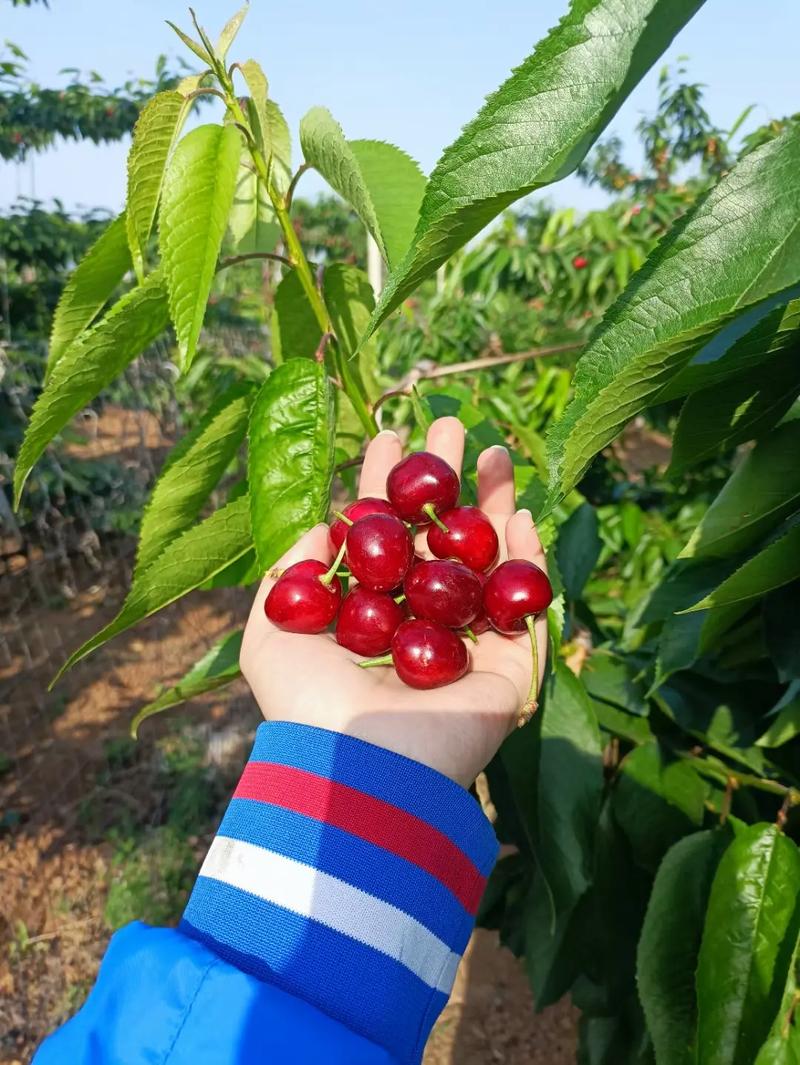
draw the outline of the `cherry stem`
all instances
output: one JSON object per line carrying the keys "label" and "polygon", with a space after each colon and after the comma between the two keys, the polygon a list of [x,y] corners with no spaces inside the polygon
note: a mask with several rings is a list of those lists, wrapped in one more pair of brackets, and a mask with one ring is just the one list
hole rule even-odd
{"label": "cherry stem", "polygon": [[371,668],[377,666],[385,666],[393,664],[393,659],[391,653],[385,655],[376,657],[358,662],[357,665],[362,668]]}
{"label": "cherry stem", "polygon": [[477,645],[478,642],[478,638],[470,626],[465,626],[463,630],[464,635]]}
{"label": "cherry stem", "polygon": [[406,595],[405,594],[401,594],[399,595],[394,597],[394,601],[398,604],[402,604],[406,599]]}
{"label": "cherry stem", "polygon": [[533,674],[527,700],[522,709],[523,714],[533,714],[538,707],[539,679],[539,666],[538,643],[535,626],[535,615],[527,615],[525,621],[531,641]]}
{"label": "cherry stem", "polygon": [[325,586],[329,586],[337,574],[337,571],[344,557],[346,549],[346,539],[342,544],[337,555],[328,571],[319,577],[320,582]]}
{"label": "cherry stem", "polygon": [[354,522],[340,511],[334,509],[333,513],[336,518],[344,523],[349,526],[353,526]]}
{"label": "cherry stem", "polygon": [[449,533],[449,529],[436,514],[433,503],[427,503],[422,508],[423,513],[442,531],[445,533]]}

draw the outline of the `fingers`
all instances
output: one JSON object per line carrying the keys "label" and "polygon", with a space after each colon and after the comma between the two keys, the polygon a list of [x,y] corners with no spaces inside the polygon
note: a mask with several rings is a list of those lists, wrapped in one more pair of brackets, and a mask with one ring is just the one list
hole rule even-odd
{"label": "fingers", "polygon": [[506,541],[509,558],[526,559],[534,563],[546,572],[547,566],[544,550],[535,525],[529,510],[523,509],[515,513],[508,521],[506,527]]}
{"label": "fingers", "polygon": [[359,483],[359,498],[369,497],[386,498],[386,481],[389,471],[402,457],[402,447],[399,437],[391,430],[384,430],[369,442],[366,450]]}
{"label": "fingers", "polygon": [[[274,570],[284,570],[295,563],[305,559],[317,559],[326,563],[332,560],[332,552],[328,536],[328,526],[321,522],[303,535],[275,564]],[[276,579],[267,574],[263,579],[256,594],[248,619],[247,628],[257,619],[258,624],[273,628],[264,615],[264,603]]]}
{"label": "fingers", "polygon": [[513,468],[508,450],[499,444],[482,451],[477,462],[478,484],[478,506],[486,513],[511,517],[515,509],[515,496]]}
{"label": "fingers", "polygon": [[428,431],[426,442],[426,450],[442,458],[452,466],[460,478],[464,451],[465,435],[465,429],[461,422],[455,417],[442,417],[433,422]]}

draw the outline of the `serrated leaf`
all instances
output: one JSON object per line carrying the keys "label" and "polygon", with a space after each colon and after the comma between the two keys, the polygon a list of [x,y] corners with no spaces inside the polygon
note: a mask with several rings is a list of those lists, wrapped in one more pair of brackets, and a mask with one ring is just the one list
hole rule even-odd
{"label": "serrated leaf", "polygon": [[121,610],[114,619],[73,653],[55,677],[53,683],[75,664],[116,636],[192,591],[246,553],[252,547],[253,538],[250,520],[250,500],[243,496],[221,508],[168,543],[154,561],[136,577]]}
{"label": "serrated leaf", "polygon": [[276,290],[271,321],[271,344],[273,359],[276,364],[296,358],[313,359],[322,337],[322,331],[305,293],[296,270],[291,270],[284,275]]}
{"label": "serrated leaf", "polygon": [[800,1026],[797,1011],[800,1004],[800,943],[797,944],[789,969],[782,1000],[767,1040],[761,1048],[753,1065],[800,1065]]}
{"label": "serrated leaf", "polygon": [[132,265],[126,237],[126,222],[124,213],[115,219],[86,253],[70,276],[61,294],[54,314],[50,337],[46,379],[50,376],[54,367],[70,346],[94,320]]}
{"label": "serrated leaf", "polygon": [[178,136],[189,108],[184,95],[177,91],[166,91],[157,94],[149,100],[139,115],[133,131],[133,142],[127,159],[127,192],[126,211],[127,233],[132,259],[140,280],[143,276],[143,256],[154,222],[168,158]]}
{"label": "serrated leaf", "polygon": [[705,514],[681,553],[680,558],[710,559],[731,557],[749,547],[800,506],[800,420],[777,427],[752,450],[736,468]]}
{"label": "serrated leaf", "polygon": [[779,352],[749,372],[729,379],[722,384],[690,395],[684,404],[674,433],[672,455],[669,474],[676,475],[723,450],[728,450],[743,442],[759,438],[782,418],[790,408],[800,390],[800,332],[797,332],[795,346]]}
{"label": "serrated leaf", "polygon": [[326,108],[314,107],[305,115],[300,124],[300,138],[306,162],[318,170],[334,190],[350,204],[375,239],[384,258],[392,267],[403,250],[416,219],[416,208],[420,202],[424,180],[416,163],[404,152],[392,145],[373,141],[347,141],[340,126]]}
{"label": "serrated leaf", "polygon": [[253,394],[252,386],[238,384],[217,400],[195,428],[180,441],[168,456],[153,490],[142,518],[134,578],[156,560],[167,545],[195,522],[210,494],[241,446],[246,433]]}
{"label": "serrated leaf", "polygon": [[686,613],[750,600],[789,583],[800,577],[800,524],[797,524],[746,562],[702,600],[687,609]]}
{"label": "serrated leaf", "polygon": [[374,206],[386,252],[386,259],[390,266],[400,262],[410,246],[426,184],[426,180],[417,163],[403,151],[389,143],[372,140],[354,140],[349,142]]}
{"label": "serrated leaf", "polygon": [[253,406],[250,423],[248,479],[256,550],[263,571],[273,564],[304,532],[325,518],[328,510],[334,463],[334,401],[332,387],[322,364],[312,360],[292,359],[276,368],[264,384]]}
{"label": "serrated leaf", "polygon": [[589,503],[583,503],[574,511],[560,528],[556,548],[556,558],[567,598],[573,600],[580,598],[583,589],[597,562],[602,546],[598,531],[598,520],[596,511]]}
{"label": "serrated leaf", "polygon": [[537,827],[537,862],[549,886],[556,915],[569,911],[590,884],[595,834],[603,787],[602,748],[599,729],[593,706],[580,681],[563,663],[557,662],[549,683],[541,715],[541,753],[538,778]]}
{"label": "serrated leaf", "polygon": [[797,938],[796,913],[797,885],[800,880],[800,851],[774,825],[756,824],[740,832],[722,857],[711,890],[697,970],[698,1023],[697,1065],[750,1065],[767,1035],[780,1003],[790,961],[783,948],[788,935],[793,944]]}
{"label": "serrated leaf", "polygon": [[762,315],[763,308],[759,307],[744,314],[741,319],[746,322],[755,316],[758,323],[730,346],[726,337],[714,338],[695,355],[687,366],[676,375],[655,398],[660,403],[714,387],[759,365],[777,352],[796,347],[800,328],[800,300],[792,300],[787,304],[781,299],[776,306]]}
{"label": "serrated leaf", "polygon": [[249,2],[243,5],[226,23],[221,32],[215,48],[216,55],[223,64],[226,60],[227,54],[249,10]]}
{"label": "serrated leaf", "polygon": [[388,280],[369,329],[373,331],[401,301],[453,254],[515,200],[572,172],[642,76],[701,5],[702,0],[634,0],[623,5],[616,0],[574,0],[567,15],[486,102],[480,112],[442,156],[427,184],[411,248]]}
{"label": "serrated leaf", "polygon": [[188,35],[173,23],[169,20],[166,20],[167,25],[174,31],[184,44],[191,51],[206,64],[212,64],[212,57],[208,51],[203,46]]}
{"label": "serrated leaf", "polygon": [[177,684],[169,688],[148,704],[140,709],[131,722],[130,731],[132,738],[138,738],[138,730],[143,721],[161,712],[172,708],[206,693],[217,690],[231,683],[240,676],[239,660],[243,631],[238,630],[228,634],[216,643],[191,668]]}
{"label": "serrated leaf", "polygon": [[143,284],[125,294],[103,318],[71,345],[58,361],[34,407],[17,459],[14,477],[15,500],[17,504],[28,474],[49,443],[84,406],[93,399],[166,328],[168,322],[167,299],[162,277],[159,272],[150,275]]}
{"label": "serrated leaf", "polygon": [[159,240],[171,315],[178,341],[183,369],[187,370],[194,356],[225,230],[235,191],[241,145],[240,132],[233,126],[204,125],[192,130],[177,146],[168,164],[164,178],[159,223]]}
{"label": "serrated leaf", "polygon": [[695,830],[702,824],[706,786],[702,779],[687,761],[666,758],[656,741],[636,748],[623,759],[613,798],[613,808],[616,819],[630,841],[636,862],[653,873],[667,850],[679,839]]}
{"label": "serrated leaf", "polygon": [[695,972],[711,885],[720,859],[731,838],[725,831],[702,831],[678,841],[666,854],[658,869],[639,941],[637,956],[637,981],[640,998],[653,1042],[657,1065],[695,1065],[695,1039],[696,1017]]}
{"label": "serrated leaf", "polygon": [[336,263],[326,269],[323,275],[323,296],[335,335],[345,357],[351,364],[351,373],[355,369],[369,399],[374,401],[381,392],[377,377],[377,352],[375,344],[368,341],[359,348],[359,341],[367,325],[375,303],[373,289],[366,274],[355,266],[343,263]]}
{"label": "serrated leaf", "polygon": [[292,173],[291,162],[291,138],[287,123],[278,105],[268,98],[268,82],[263,70],[255,60],[250,59],[240,66],[250,94],[252,107],[255,113],[254,130],[258,144],[270,168],[270,176],[274,187],[280,195],[285,195],[291,182]]}
{"label": "serrated leaf", "polygon": [[622,426],[645,406],[711,335],[734,323],[744,309],[766,303],[800,282],[800,241],[793,240],[800,215],[800,130],[797,126],[747,156],[724,177],[715,188],[674,225],[608,313],[577,365],[574,381],[575,394],[561,420],[548,435],[551,470],[551,506],[576,483],[595,454],[614,437]]}
{"label": "serrated leaf", "polygon": [[253,170],[248,149],[244,147],[236,181],[236,188],[228,222],[235,252],[239,254],[268,253],[274,251],[280,237],[281,231],[266,189],[263,183]]}

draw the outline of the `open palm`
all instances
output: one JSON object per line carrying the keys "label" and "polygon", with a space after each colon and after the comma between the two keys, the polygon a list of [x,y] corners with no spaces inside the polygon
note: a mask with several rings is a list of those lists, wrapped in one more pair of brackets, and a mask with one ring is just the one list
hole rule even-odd
{"label": "open palm", "polygon": [[[353,735],[431,766],[467,787],[515,725],[531,682],[531,650],[528,634],[514,639],[489,632],[481,635],[477,645],[468,644],[472,658],[472,670],[458,682],[432,690],[415,690],[404,685],[391,668],[357,669],[358,655],[338,645],[331,633],[309,636],[284,632],[271,624],[264,614],[264,601],[274,581],[266,577],[259,588],[244,633],[240,666],[266,719],[295,721]],[[543,549],[529,511],[516,511],[512,465],[506,448],[494,447],[483,452],[478,459],[478,503],[498,531],[502,559],[523,557],[546,569]],[[359,485],[359,496],[384,496],[387,473],[403,455],[398,435],[385,430],[367,448]],[[461,472],[464,446],[464,428],[456,418],[441,418],[430,427],[426,446]],[[307,557],[329,562],[332,558],[326,525],[319,525],[303,536],[277,565],[284,568]],[[545,616],[536,622],[540,680],[544,670],[547,641]],[[417,535],[416,549],[421,556],[430,557],[424,531]]]}

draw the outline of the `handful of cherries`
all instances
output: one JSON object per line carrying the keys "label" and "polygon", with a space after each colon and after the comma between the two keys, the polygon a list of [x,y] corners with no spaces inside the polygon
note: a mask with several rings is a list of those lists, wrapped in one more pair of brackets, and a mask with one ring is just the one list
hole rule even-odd
{"label": "handful of cherries", "polygon": [[[510,637],[529,630],[533,655],[533,679],[527,710],[535,710],[538,681],[537,644],[534,631],[534,618],[552,602],[552,589],[546,573],[529,560],[513,559],[495,566],[500,542],[492,523],[478,507],[458,505],[459,479],[452,467],[439,456],[423,451],[410,454],[392,468],[385,483],[388,500],[369,497],[352,502],[336,515],[329,534],[336,557],[330,568],[316,560],[305,560],[288,567],[277,579],[265,601],[265,614],[277,626],[291,632],[309,634],[322,632],[336,620],[335,637],[339,644],[366,658],[358,666],[393,666],[399,678],[412,688],[427,689],[455,682],[467,672],[471,661],[466,642],[491,628]],[[414,531],[427,525],[427,546],[434,558],[427,561],[414,553]],[[356,584],[345,595],[339,573],[342,563]]]}

